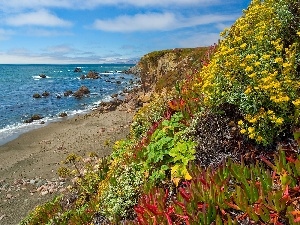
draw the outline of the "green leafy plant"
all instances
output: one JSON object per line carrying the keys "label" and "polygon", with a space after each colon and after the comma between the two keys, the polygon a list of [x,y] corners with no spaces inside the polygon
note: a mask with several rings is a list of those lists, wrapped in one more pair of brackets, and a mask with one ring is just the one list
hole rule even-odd
{"label": "green leafy plant", "polygon": [[149,143],[147,147],[142,151],[143,157],[146,159],[144,165],[144,171],[149,172],[149,176],[150,180],[154,182],[165,179],[168,172],[172,169],[172,177],[189,177],[186,167],[189,161],[194,159],[194,155],[195,151],[194,148],[195,144],[191,141],[182,139],[182,135],[186,127],[184,124],[184,118],[181,112],[177,112],[168,120],[163,120],[161,124],[152,135]]}

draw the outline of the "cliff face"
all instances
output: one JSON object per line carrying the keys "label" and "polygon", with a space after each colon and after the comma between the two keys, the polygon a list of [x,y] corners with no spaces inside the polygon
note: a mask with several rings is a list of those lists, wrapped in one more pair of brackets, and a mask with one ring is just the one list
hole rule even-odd
{"label": "cliff face", "polygon": [[131,72],[137,74],[141,77],[142,87],[145,92],[158,92],[164,88],[169,89],[174,87],[176,81],[182,79],[188,75],[195,73],[199,71],[202,65],[200,60],[207,49],[206,47],[200,47],[196,48],[189,48],[179,49],[165,50],[152,52],[143,56],[136,66],[131,69]]}

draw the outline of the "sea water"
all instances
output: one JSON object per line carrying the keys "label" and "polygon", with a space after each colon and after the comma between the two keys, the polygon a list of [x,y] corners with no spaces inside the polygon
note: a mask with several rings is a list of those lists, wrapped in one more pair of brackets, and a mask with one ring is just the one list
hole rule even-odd
{"label": "sea water", "polygon": [[[137,84],[138,78],[133,75],[121,73],[134,65],[128,64],[102,64],[92,65],[88,64],[86,65],[0,65],[0,146],[15,138],[20,134],[35,128],[41,127],[50,122],[59,120],[59,114],[65,112],[70,116],[81,113],[85,113],[94,108],[102,101],[107,101],[111,100],[111,94],[120,93],[126,88],[130,89]],[[65,97],[64,93],[69,90],[75,92],[82,86],[86,86],[90,91],[89,95],[79,99],[72,96]],[[99,79],[81,79],[81,75],[85,75],[90,71],[94,71],[99,73]],[[43,116],[42,120],[45,124],[41,123],[41,120],[28,123],[24,122],[36,114]],[[33,98],[33,94],[37,93],[41,95],[45,92],[49,92],[49,96],[40,98]],[[74,72],[75,68],[80,68],[83,72]],[[41,74],[47,75],[42,79]]]}

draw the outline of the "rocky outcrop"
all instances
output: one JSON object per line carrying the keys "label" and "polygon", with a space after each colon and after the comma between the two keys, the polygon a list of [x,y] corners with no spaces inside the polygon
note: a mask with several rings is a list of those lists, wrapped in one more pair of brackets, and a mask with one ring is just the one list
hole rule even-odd
{"label": "rocky outcrop", "polygon": [[107,112],[115,110],[117,107],[123,103],[123,101],[119,99],[115,99],[115,100],[108,102],[101,102],[98,108],[97,107],[97,111],[98,111],[102,113],[103,112]]}
{"label": "rocky outcrop", "polygon": [[136,75],[141,78],[142,86],[144,92],[160,91],[164,88],[170,89],[175,86],[176,81],[180,80],[179,81],[189,75],[193,74],[197,72],[201,69],[202,65],[201,59],[207,49],[206,47],[201,47],[197,48],[189,48],[179,49],[165,50],[152,52],[143,56],[139,62],[133,67],[128,70],[128,72]]}
{"label": "rocky outcrop", "polygon": [[74,94],[73,92],[73,96],[76,98],[81,98],[85,95],[89,94],[90,92],[90,90],[85,86],[81,86]]}
{"label": "rocky outcrop", "polygon": [[36,114],[32,115],[29,119],[27,119],[23,122],[27,123],[31,123],[35,120],[39,120],[43,118],[42,116],[38,114]]}
{"label": "rocky outcrop", "polygon": [[41,78],[45,78],[48,77],[44,74],[40,74],[39,77]]}
{"label": "rocky outcrop", "polygon": [[94,71],[89,71],[87,75],[86,74],[86,78],[93,79],[98,79],[99,77],[99,73],[98,73]]}

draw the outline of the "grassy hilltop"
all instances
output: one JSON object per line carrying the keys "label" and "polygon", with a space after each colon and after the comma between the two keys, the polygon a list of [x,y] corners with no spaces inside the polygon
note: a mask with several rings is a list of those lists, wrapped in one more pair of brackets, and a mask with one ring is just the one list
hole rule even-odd
{"label": "grassy hilltop", "polygon": [[90,157],[89,163],[85,163],[76,155],[70,156],[65,160],[76,168],[73,172],[66,168],[59,169],[61,175],[78,177],[71,195],[73,199],[70,204],[65,204],[67,196],[60,196],[42,206],[38,206],[21,224],[104,224],[281,224],[300,224],[300,157],[299,153],[300,135],[299,117],[300,113],[300,3],[296,0],[253,0],[242,16],[231,27],[222,33],[222,41],[217,45],[205,48],[187,49],[177,49],[153,52],[144,56],[137,65],[142,81],[142,86],[148,98],[136,114],[128,138],[116,142],[111,156],[100,160],[94,155]]}

